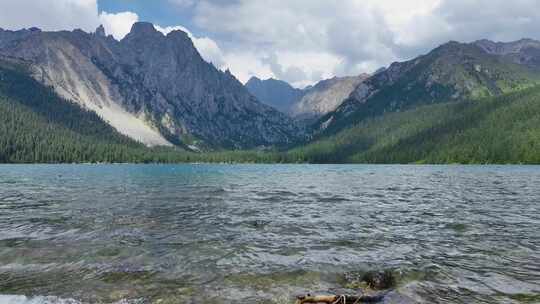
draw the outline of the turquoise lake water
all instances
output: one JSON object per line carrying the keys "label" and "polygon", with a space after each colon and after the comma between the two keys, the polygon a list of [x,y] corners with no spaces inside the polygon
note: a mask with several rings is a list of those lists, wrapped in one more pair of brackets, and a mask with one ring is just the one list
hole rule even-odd
{"label": "turquoise lake water", "polygon": [[384,303],[540,303],[540,166],[390,166],[368,165],[1,165],[0,170],[0,303],[293,303],[294,295],[306,293],[329,293],[347,291],[351,278],[370,271],[393,271],[398,284]]}

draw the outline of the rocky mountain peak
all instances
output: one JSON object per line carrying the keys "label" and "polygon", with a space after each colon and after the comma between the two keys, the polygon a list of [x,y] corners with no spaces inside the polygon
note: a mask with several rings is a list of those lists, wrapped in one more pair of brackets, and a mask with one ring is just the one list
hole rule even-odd
{"label": "rocky mountain peak", "polygon": [[95,31],[95,35],[101,37],[106,37],[105,30],[103,26],[104,25],[100,25]]}
{"label": "rocky mountain peak", "polygon": [[[175,65],[170,65],[173,61],[178,63],[191,64],[198,64],[203,60],[194,45],[192,41],[186,32],[179,30],[172,31],[166,35],[156,29],[151,23],[143,22],[138,22],[132,25],[131,31],[119,42],[124,50],[127,59],[130,55],[136,55],[142,63],[153,65],[151,62],[159,61],[163,65],[173,69]],[[136,51],[134,54],[132,51]],[[162,71],[157,72],[162,73]]]}
{"label": "rocky mountain peak", "polygon": [[[448,42],[443,44],[433,50],[429,53],[438,56],[450,56],[454,57],[456,56],[460,56],[465,52],[469,51],[472,49],[477,49],[474,45],[463,43],[456,41],[450,41]],[[402,63],[397,63],[400,64]]]}
{"label": "rocky mountain peak", "polygon": [[408,61],[393,63],[385,70],[375,74],[355,88],[347,100],[334,111],[320,120],[315,128],[333,130],[355,123],[367,117],[380,115],[387,112],[400,111],[422,104],[460,100],[467,98],[473,99],[503,94],[515,87],[529,86],[536,81],[529,76],[540,68],[540,43],[530,39],[524,39],[518,41],[505,43],[482,40],[471,43],[463,43],[451,41],[441,45],[430,52]]}
{"label": "rocky mountain peak", "polygon": [[252,95],[256,97],[261,101],[279,110],[284,113],[288,113],[292,105],[303,95],[303,91],[293,87],[288,83],[284,81],[271,78],[264,80],[262,80],[256,77],[252,77],[246,84],[245,86]]}
{"label": "rocky mountain peak", "polygon": [[488,54],[502,57],[507,60],[517,64],[525,66],[529,68],[540,69],[540,41],[526,38],[517,41],[509,42],[494,42],[486,39],[477,41],[472,43]]}
{"label": "rocky mountain peak", "polygon": [[130,32],[122,39],[129,41],[129,40],[138,39],[149,40],[164,36],[162,33],[156,30],[152,23],[146,22],[135,22],[132,26]]}
{"label": "rocky mountain peak", "polygon": [[304,94],[300,100],[292,107],[291,114],[296,117],[309,120],[317,118],[336,109],[351,93],[356,87],[369,77],[368,73],[356,76],[338,77],[336,76],[332,78],[320,81],[312,87],[304,90]]}
{"label": "rocky mountain peak", "polygon": [[335,76],[329,79],[324,79],[313,85],[308,86],[303,89],[294,88],[286,82],[281,80],[270,78],[262,80],[253,75],[245,85],[249,91],[260,100],[274,107],[287,114],[305,122],[319,117],[335,109],[341,102],[347,98],[357,85],[369,77],[368,73],[356,76],[340,77]]}
{"label": "rocky mountain peak", "polygon": [[166,35],[166,37],[174,39],[179,39],[190,40],[190,39],[187,33],[181,30],[174,30],[170,32]]}
{"label": "rocky mountain peak", "polygon": [[248,86],[248,84],[253,84],[260,83],[262,80],[259,78],[255,76],[253,76],[246,82],[246,86]]}
{"label": "rocky mountain peak", "polygon": [[138,22],[133,25],[129,34],[120,41],[98,38],[105,34],[101,26],[92,34],[75,31],[32,33],[26,30],[18,32],[0,32],[0,54],[26,60],[32,64],[35,79],[55,88],[59,95],[95,112],[121,133],[149,145],[168,145],[173,144],[203,148],[240,148],[289,144],[304,135],[294,122],[283,114],[257,101],[229,71],[223,72],[203,60],[186,32],[174,31],[165,36],[150,23]]}
{"label": "rocky mountain peak", "polygon": [[[186,52],[191,53],[198,52],[191,39],[186,32],[179,30],[174,30],[169,33],[165,36],[166,40],[170,41],[173,48],[183,49],[185,53]],[[200,53],[199,56],[200,58]]]}
{"label": "rocky mountain peak", "polygon": [[532,39],[524,38],[517,41],[511,42],[495,42],[487,39],[479,40],[473,43],[474,44],[482,49],[489,54],[500,55],[505,55],[516,54],[521,52],[526,49],[533,48],[540,49],[540,42]]}

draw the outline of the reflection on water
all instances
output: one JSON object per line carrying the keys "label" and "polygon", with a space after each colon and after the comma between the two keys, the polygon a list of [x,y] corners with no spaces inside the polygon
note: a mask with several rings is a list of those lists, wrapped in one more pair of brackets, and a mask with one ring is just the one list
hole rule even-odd
{"label": "reflection on water", "polygon": [[96,166],[74,165],[50,166],[0,166],[0,302],[9,303],[289,303],[294,295],[309,292],[344,292],[349,287],[351,274],[360,274],[375,270],[390,270],[397,276],[397,289],[387,297],[386,303],[540,303],[540,167],[297,165],[126,165]]}

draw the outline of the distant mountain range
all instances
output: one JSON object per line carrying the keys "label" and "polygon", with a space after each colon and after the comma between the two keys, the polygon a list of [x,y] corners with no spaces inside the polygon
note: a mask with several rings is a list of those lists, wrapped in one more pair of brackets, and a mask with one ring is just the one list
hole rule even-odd
{"label": "distant mountain range", "polygon": [[[415,59],[395,63],[372,74],[327,79],[300,90],[281,80],[251,78],[244,87],[229,71],[221,71],[202,59],[186,33],[177,30],[164,36],[149,23],[134,23],[129,35],[119,41],[106,34],[101,26],[93,34],[80,31],[44,32],[36,28],[14,31],[0,30],[0,162],[125,161],[188,161],[199,160],[222,161],[225,154],[203,156],[202,151],[252,150],[255,154],[241,154],[251,161],[260,157],[267,161],[354,162],[435,162],[472,160],[485,162],[524,161],[535,162],[535,154],[526,148],[540,145],[540,110],[540,95],[537,88],[540,84],[540,42],[528,39],[505,43],[482,40],[471,43],[448,42]],[[504,137],[495,136],[497,122],[506,128]],[[505,152],[510,145],[518,147],[517,156]],[[476,147],[475,140],[482,141],[485,151]],[[453,147],[463,147],[465,159]],[[234,160],[234,155],[226,154],[225,160]],[[517,127],[495,117],[513,122]]]}
{"label": "distant mountain range", "polygon": [[318,118],[323,115],[333,111],[344,101],[357,86],[370,76],[367,74],[362,74],[358,76],[344,77],[336,77],[320,81],[315,85],[304,90],[303,96],[292,105],[290,112],[293,117],[302,118]]}
{"label": "distant mountain range", "polygon": [[271,78],[264,80],[262,80],[256,77],[251,77],[245,85],[248,91],[260,101],[279,110],[284,113],[288,114],[291,110],[291,106],[297,102],[305,94],[304,90],[295,88],[285,81],[278,80]]}
{"label": "distant mountain range", "polygon": [[303,89],[294,88],[286,82],[270,78],[263,81],[253,76],[246,84],[246,88],[256,97],[262,102],[274,107],[284,113],[301,120],[311,120],[319,118],[323,115],[335,110],[350,94],[360,83],[369,77],[368,73],[363,75],[348,77],[336,77],[320,81],[313,86],[309,86]]}

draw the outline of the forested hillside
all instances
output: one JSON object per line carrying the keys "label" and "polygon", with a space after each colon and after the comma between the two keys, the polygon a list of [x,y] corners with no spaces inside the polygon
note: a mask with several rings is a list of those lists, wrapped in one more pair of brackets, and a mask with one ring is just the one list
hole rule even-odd
{"label": "forested hillside", "polygon": [[0,135],[0,162],[102,162],[127,161],[142,157],[147,152],[144,146],[118,133],[93,112],[83,110],[79,106],[58,97],[51,88],[44,87],[28,76],[24,65],[2,62],[0,68]]}
{"label": "forested hillside", "polygon": [[389,113],[366,119],[350,128],[288,151],[221,151],[209,153],[188,152],[179,148],[149,148],[122,135],[95,114],[57,96],[52,89],[44,86],[31,78],[24,64],[1,61],[0,66],[0,151],[0,163],[18,163],[39,162],[43,163],[74,162],[205,162],[328,163],[540,163],[540,85],[495,97],[487,97],[420,106],[406,111]]}
{"label": "forested hillside", "polygon": [[321,139],[304,147],[297,148],[288,153],[289,161],[324,163],[342,163],[346,162],[363,163],[540,163],[540,88],[539,86],[500,96],[467,101],[422,106],[409,111],[392,113],[366,120],[333,136]]}
{"label": "forested hillside", "polygon": [[51,88],[45,87],[28,76],[28,72],[24,64],[0,61],[0,163],[42,163],[127,162],[249,162],[278,162],[277,154],[254,151],[247,151],[204,153],[191,153],[178,148],[149,148],[119,133],[93,112],[84,110],[77,105],[58,97]]}
{"label": "forested hillside", "polygon": [[501,96],[468,101],[429,105],[403,112],[390,113],[376,118],[372,118],[334,135],[288,151],[277,152],[249,151],[227,151],[208,153],[196,153],[170,148],[148,148],[118,133],[92,112],[81,110],[78,106],[60,98],[51,90],[34,81],[24,73],[4,66],[0,70],[0,163],[42,162],[46,163],[67,162],[215,162],[352,163],[540,163],[540,86]]}
{"label": "forested hillside", "polygon": [[56,93],[81,107],[96,113],[119,132],[148,146],[183,146],[188,145],[201,150],[234,149],[246,149],[264,146],[285,146],[305,137],[303,129],[290,118],[271,107],[261,103],[228,71],[222,71],[203,59],[187,33],[180,30],[174,30],[166,35],[157,30],[152,23],[135,22],[126,36],[120,40],[105,36],[102,26],[92,34],[81,30],[65,31],[42,31],[38,29],[13,31],[0,29],[0,56],[24,61],[31,66],[36,80],[43,84],[53,86]]}
{"label": "forested hillside", "polygon": [[[392,63],[389,68],[382,72],[376,74],[359,85],[351,95],[336,110],[323,117],[315,126],[316,132],[326,135],[334,134],[364,120],[388,113],[406,111],[424,105],[490,97],[510,93],[540,84],[540,71],[537,67],[526,62],[517,62],[504,56],[490,53],[474,43],[467,43],[449,42],[437,48],[426,54],[409,61]],[[516,42],[509,45],[520,44]]]}

